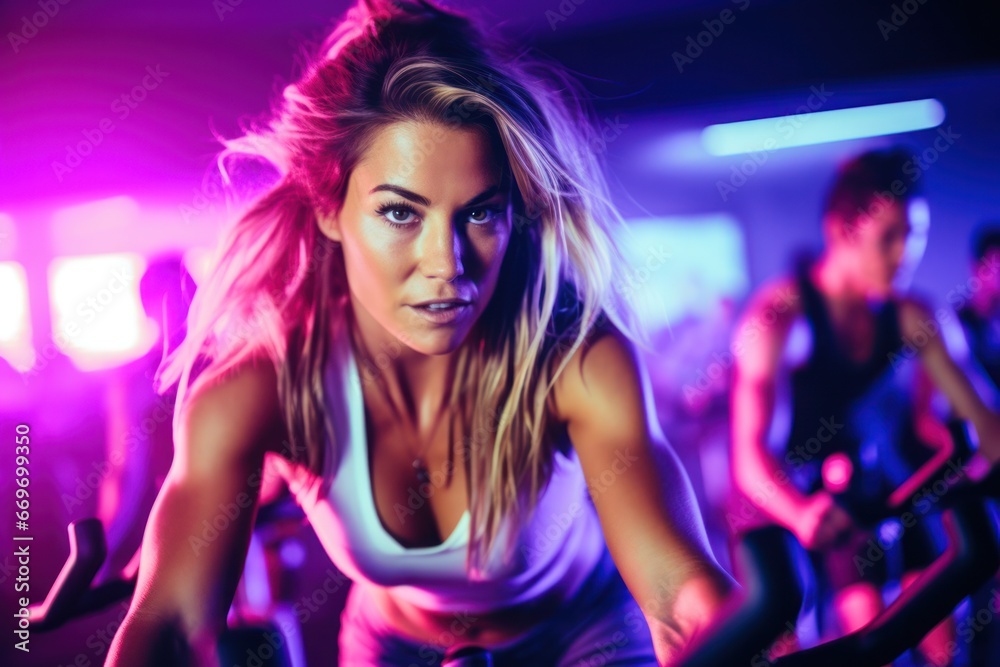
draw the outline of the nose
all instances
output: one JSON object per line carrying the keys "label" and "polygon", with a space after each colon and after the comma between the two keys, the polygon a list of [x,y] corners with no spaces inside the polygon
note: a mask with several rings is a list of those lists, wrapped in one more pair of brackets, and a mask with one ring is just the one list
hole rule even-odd
{"label": "nose", "polygon": [[425,226],[425,232],[421,241],[421,268],[426,277],[437,278],[450,282],[465,272],[462,259],[463,251],[463,240],[455,225],[448,221],[439,221],[435,224],[429,224]]}

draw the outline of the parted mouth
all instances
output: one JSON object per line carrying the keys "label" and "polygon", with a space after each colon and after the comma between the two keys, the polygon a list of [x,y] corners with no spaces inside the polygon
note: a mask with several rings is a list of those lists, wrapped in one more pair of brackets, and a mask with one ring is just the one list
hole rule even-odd
{"label": "parted mouth", "polygon": [[444,299],[437,299],[414,304],[415,307],[428,307],[436,305],[438,306],[451,305],[466,305],[471,303],[471,300],[460,298],[448,298]]}

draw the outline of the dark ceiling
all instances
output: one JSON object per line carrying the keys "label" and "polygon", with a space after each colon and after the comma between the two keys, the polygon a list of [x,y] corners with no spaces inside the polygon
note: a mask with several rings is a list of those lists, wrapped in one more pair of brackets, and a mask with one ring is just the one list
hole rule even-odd
{"label": "dark ceiling", "polygon": [[[28,196],[75,197],[87,191],[114,191],[123,160],[129,165],[128,177],[161,181],[173,174],[201,172],[217,147],[211,131],[233,134],[241,118],[265,113],[280,89],[296,73],[295,58],[303,43],[314,40],[348,7],[348,2],[270,2],[266,0],[180,0],[167,4],[114,0],[8,0],[0,5],[0,158],[0,200]],[[583,80],[599,113],[626,112],[642,114],[823,84],[872,81],[991,67],[1000,64],[999,3],[980,0],[921,0],[813,2],[774,0],[503,0],[486,3],[452,0],[447,5],[478,13],[487,24],[511,33],[565,64]],[[52,163],[109,112],[109,102],[132,88],[153,64],[161,64],[170,77],[119,129],[85,166],[64,179],[53,179]],[[31,19],[44,25],[22,43],[16,40]],[[42,5],[59,8],[53,16],[37,19]]]}

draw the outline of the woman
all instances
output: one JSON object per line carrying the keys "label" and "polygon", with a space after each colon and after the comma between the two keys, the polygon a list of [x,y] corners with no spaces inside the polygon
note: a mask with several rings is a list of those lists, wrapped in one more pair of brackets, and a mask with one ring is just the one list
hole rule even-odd
{"label": "woman", "polygon": [[[333,32],[301,80],[285,89],[283,108],[269,126],[228,143],[224,156],[243,152],[267,159],[279,172],[278,182],[246,210],[226,241],[217,268],[192,305],[188,337],[163,368],[163,384],[180,383],[175,423],[177,455],[146,530],[142,567],[133,606],[109,652],[112,665],[146,664],[159,642],[171,640],[208,665],[240,572],[265,459],[285,476],[334,563],[354,581],[342,621],[340,652],[342,664],[437,664],[448,647],[472,643],[492,649],[496,664],[666,664],[712,616],[733,585],[710,553],[688,482],[650,416],[645,380],[631,343],[645,340],[624,299],[616,291],[624,264],[611,240],[610,224],[622,222],[611,206],[573,84],[554,68],[509,54],[467,19],[424,2],[361,2]],[[236,500],[243,510],[210,540],[198,528]]]}

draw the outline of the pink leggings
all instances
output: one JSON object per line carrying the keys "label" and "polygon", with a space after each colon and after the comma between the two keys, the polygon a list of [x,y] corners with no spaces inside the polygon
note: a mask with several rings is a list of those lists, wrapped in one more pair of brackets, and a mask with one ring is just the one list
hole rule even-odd
{"label": "pink leggings", "polygon": [[[649,630],[641,610],[622,580],[606,548],[604,555],[573,598],[567,601],[563,609],[522,636],[490,648],[494,667],[513,667],[544,666],[562,667],[657,666]],[[349,593],[346,606],[341,616],[341,630],[339,639],[340,665],[346,667],[438,667],[450,644],[423,643],[401,635],[382,620],[370,600],[364,594],[365,587],[354,585]]]}

